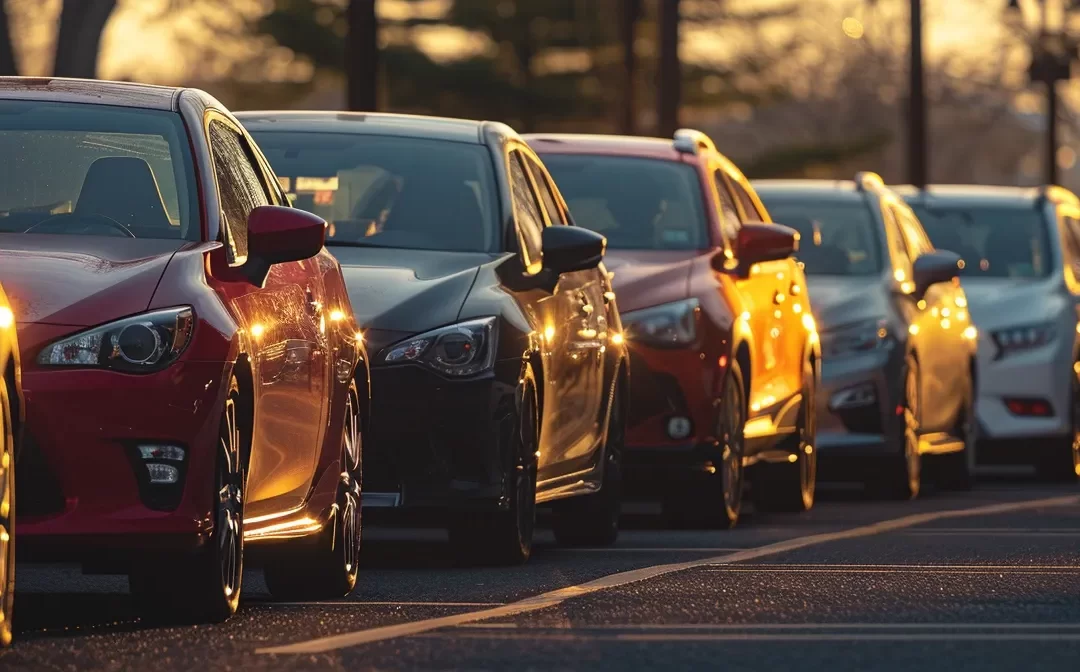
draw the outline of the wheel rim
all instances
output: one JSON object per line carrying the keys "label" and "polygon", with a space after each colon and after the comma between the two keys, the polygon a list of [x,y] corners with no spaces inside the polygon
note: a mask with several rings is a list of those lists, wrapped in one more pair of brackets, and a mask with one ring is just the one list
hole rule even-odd
{"label": "wheel rim", "polygon": [[360,509],[353,494],[349,492],[345,498],[343,516],[343,537],[344,545],[343,552],[344,566],[347,576],[351,578],[358,572],[359,554]]}
{"label": "wheel rim", "polygon": [[905,459],[907,471],[908,489],[913,496],[919,492],[921,481],[921,457],[919,453],[918,440],[919,422],[918,424],[919,402],[918,377],[915,368],[909,365],[905,378],[905,393],[904,416],[905,423],[904,440]]}
{"label": "wheel rim", "polygon": [[533,476],[536,468],[536,453],[539,441],[536,405],[534,391],[531,387],[526,389],[523,399],[519,422],[520,457],[516,467],[515,500],[518,516],[519,541],[523,548],[530,545],[535,524],[535,480]]}
{"label": "wheel rim", "polygon": [[[800,464],[801,491],[804,508],[810,508],[813,504],[816,487],[816,450],[814,445],[816,434],[816,401],[814,387],[813,384],[804,390],[804,401],[800,421],[800,453],[797,457]],[[814,376],[811,369],[810,375]]]}
{"label": "wheel rim", "polygon": [[220,554],[222,585],[226,599],[232,601],[239,591],[242,574],[242,474],[239,455],[240,439],[235,400],[230,398],[226,403],[219,443],[223,468],[218,470],[218,501],[216,521]]}
{"label": "wheel rim", "polygon": [[1072,410],[1072,424],[1073,428],[1072,451],[1073,468],[1076,476],[1080,477],[1080,378],[1080,371],[1074,371],[1073,381]]}
{"label": "wheel rim", "polygon": [[13,600],[14,578],[14,550],[13,531],[14,509],[14,444],[12,434],[12,422],[6,390],[0,387],[0,468],[3,472],[0,482],[0,528],[0,644],[6,646],[11,643],[12,633],[11,624]]}
{"label": "wheel rim", "polygon": [[360,464],[362,455],[362,449],[359,416],[359,407],[357,394],[354,388],[350,387],[347,397],[344,421],[344,450],[347,461],[346,468],[351,472],[356,470]]}
{"label": "wheel rim", "polygon": [[742,391],[729,374],[721,418],[721,431],[722,471],[724,504],[730,519],[740,510],[742,496],[743,474],[743,428],[744,424]]}

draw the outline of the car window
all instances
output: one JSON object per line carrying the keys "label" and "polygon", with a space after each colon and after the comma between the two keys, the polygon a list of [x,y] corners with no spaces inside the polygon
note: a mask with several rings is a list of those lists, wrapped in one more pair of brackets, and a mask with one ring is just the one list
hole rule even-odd
{"label": "car window", "polygon": [[530,158],[525,158],[526,162],[529,167],[534,182],[550,221],[554,225],[562,225],[566,223],[560,207],[559,206],[546,176],[546,171]]}
{"label": "car window", "polygon": [[927,207],[917,203],[914,208],[935,247],[956,252],[965,262],[961,274],[967,276],[1024,278],[1049,276],[1052,266],[1048,229],[1043,212],[1035,207],[1012,208],[941,206]]}
{"label": "car window", "polygon": [[743,207],[745,214],[743,222],[763,222],[764,219],[748,193],[737,180],[728,178],[727,180],[731,187],[732,192]]}
{"label": "car window", "polygon": [[1059,226],[1067,263],[1073,270],[1074,276],[1080,278],[1080,220],[1072,216],[1062,214],[1059,219]]}
{"label": "car window", "polygon": [[913,258],[900,228],[899,219],[895,209],[892,205],[886,205],[881,208],[886,228],[894,275],[898,281],[903,282],[910,281],[912,276],[912,266]]}
{"label": "car window", "polygon": [[912,261],[920,256],[934,251],[934,247],[924,232],[923,227],[912,211],[906,208],[896,207],[898,221],[904,233]]}
{"label": "car window", "polygon": [[693,166],[668,160],[608,155],[546,154],[542,157],[568,205],[575,223],[603,234],[612,249],[694,250],[710,247],[703,195],[698,170]]}
{"label": "car window", "polygon": [[189,138],[180,115],[171,112],[90,104],[0,100],[0,206],[0,232],[114,236],[145,238],[200,240],[201,221]]}
{"label": "car window", "polygon": [[491,252],[501,247],[502,229],[498,192],[490,152],[484,145],[427,138],[388,137],[351,133],[254,130],[253,135],[293,205],[318,215],[329,222],[326,244],[471,252]]}
{"label": "car window", "polygon": [[766,193],[761,197],[775,219],[800,232],[800,245],[795,257],[804,264],[804,272],[809,275],[838,275],[843,276],[876,275],[882,268],[877,223],[864,199],[839,202],[815,202],[804,199],[772,198]]}
{"label": "car window", "polygon": [[541,244],[544,221],[534,192],[527,176],[521,153],[514,150],[510,156],[510,180],[515,220],[518,230],[519,240],[524,254],[526,267],[531,269],[541,262]]}
{"label": "car window", "polygon": [[741,224],[736,206],[722,170],[717,169],[713,172],[715,185],[720,199],[720,219],[725,239],[733,243],[737,238]]}
{"label": "car window", "polygon": [[209,127],[210,142],[222,211],[234,259],[241,259],[247,256],[247,224],[250,213],[256,207],[270,204],[270,198],[256,163],[247,148],[243,138],[238,132],[217,120],[212,120]]}

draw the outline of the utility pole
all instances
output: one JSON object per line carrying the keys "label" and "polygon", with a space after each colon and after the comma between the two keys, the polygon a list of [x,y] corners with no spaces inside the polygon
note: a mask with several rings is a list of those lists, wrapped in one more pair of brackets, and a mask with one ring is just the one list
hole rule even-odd
{"label": "utility pole", "polygon": [[636,87],[637,65],[635,48],[636,30],[641,10],[641,0],[620,0],[620,36],[623,52],[623,96],[621,101],[620,120],[621,132],[626,135],[636,135]]}
{"label": "utility pole", "polygon": [[378,34],[378,19],[375,8],[376,0],[350,0],[346,10],[347,30],[345,47],[346,97],[347,108],[351,111],[373,111],[377,110],[379,57]]}
{"label": "utility pole", "polygon": [[660,48],[657,89],[658,134],[662,137],[672,137],[679,126],[679,111],[681,96],[681,66],[679,56],[679,25],[680,15],[679,0],[660,0],[659,50]]}
{"label": "utility pole", "polygon": [[910,43],[908,131],[908,180],[914,186],[921,189],[926,187],[928,180],[927,138],[926,117],[927,113],[925,95],[923,44],[922,9],[921,0],[910,0]]}

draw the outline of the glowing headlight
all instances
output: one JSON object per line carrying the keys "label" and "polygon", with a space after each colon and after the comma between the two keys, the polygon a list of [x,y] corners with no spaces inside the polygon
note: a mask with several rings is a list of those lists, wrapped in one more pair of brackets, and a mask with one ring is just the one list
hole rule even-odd
{"label": "glowing headlight", "polygon": [[389,347],[382,351],[375,363],[390,365],[413,363],[423,364],[448,376],[461,377],[483,373],[493,368],[496,351],[496,318],[492,317],[455,324],[412,337]]}
{"label": "glowing headlight", "polygon": [[692,299],[666,304],[635,311],[622,315],[625,336],[630,340],[660,347],[682,347],[693,344],[696,340],[698,315],[700,311],[698,299]]}
{"label": "glowing headlight", "polygon": [[189,344],[194,326],[193,310],[187,306],[150,312],[130,317],[90,329],[54,342],[42,350],[37,359],[39,365],[47,366],[96,367],[113,369],[130,373],[145,373],[161,370],[176,360]]}

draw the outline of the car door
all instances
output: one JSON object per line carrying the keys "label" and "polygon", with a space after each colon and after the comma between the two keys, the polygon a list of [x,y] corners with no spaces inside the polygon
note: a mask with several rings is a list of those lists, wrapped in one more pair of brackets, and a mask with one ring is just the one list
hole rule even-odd
{"label": "car door", "polygon": [[[574,391],[574,403],[579,420],[579,435],[570,437],[564,459],[566,469],[571,471],[586,467],[595,455],[602,439],[602,426],[605,395],[604,384],[604,341],[601,335],[607,332],[607,316],[601,268],[595,268],[564,275],[560,282],[566,284],[564,291],[569,293],[572,307],[568,332],[570,353],[570,362],[577,380]],[[540,162],[523,151],[521,155],[527,165],[549,226],[567,226],[570,218],[562,206],[552,179]]]}
{"label": "car door", "polygon": [[[781,335],[781,321],[778,309],[778,296],[786,289],[785,280],[789,281],[786,259],[753,264],[747,277],[737,279],[736,286],[744,298],[744,311],[750,314],[748,318],[754,343],[754,356],[751,363],[751,375],[752,387],[749,401],[751,418],[775,410],[775,406],[799,389],[783,378]],[[722,185],[727,187],[731,199],[738,209],[741,224],[752,223],[764,223],[764,219],[739,179],[727,170],[720,170],[719,175]]]}
{"label": "car door", "polygon": [[[221,286],[228,294],[224,299],[237,321],[249,336],[255,382],[252,449],[247,478],[247,515],[254,517],[291,509],[302,505],[310,486],[313,465],[318,453],[325,380],[320,370],[319,323],[318,289],[312,284],[309,269],[314,260],[272,265],[262,288],[241,281]],[[247,256],[247,219],[253,208],[277,201],[255,153],[243,133],[223,115],[211,114],[207,120],[207,130],[222,210],[222,222],[234,265],[240,265]]]}

